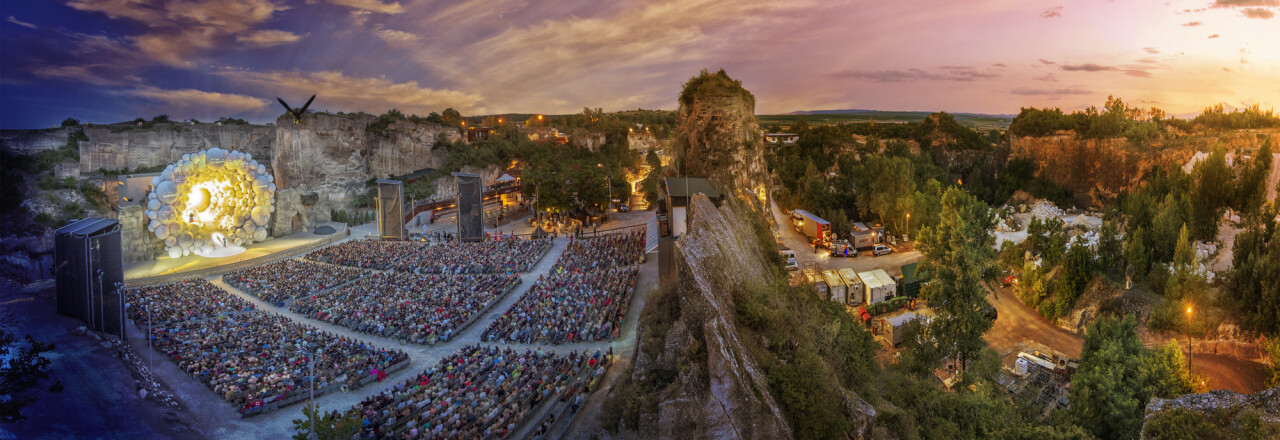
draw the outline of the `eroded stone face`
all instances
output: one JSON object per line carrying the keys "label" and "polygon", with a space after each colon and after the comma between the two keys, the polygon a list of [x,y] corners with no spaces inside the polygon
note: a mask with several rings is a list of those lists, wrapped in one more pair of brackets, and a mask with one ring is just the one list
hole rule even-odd
{"label": "eroded stone face", "polygon": [[685,161],[685,173],[692,177],[706,177],[722,194],[734,197],[746,203],[753,211],[767,219],[772,219],[767,214],[769,195],[768,184],[769,178],[763,153],[764,147],[758,123],[754,115],[754,102],[746,97],[738,96],[708,96],[695,98],[690,105],[682,105],[679,110],[678,142],[685,147],[680,159]]}

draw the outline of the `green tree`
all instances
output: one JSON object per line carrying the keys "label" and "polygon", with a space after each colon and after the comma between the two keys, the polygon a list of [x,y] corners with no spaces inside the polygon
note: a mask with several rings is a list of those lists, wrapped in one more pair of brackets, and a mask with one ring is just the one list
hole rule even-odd
{"label": "green tree", "polygon": [[1187,225],[1183,224],[1180,230],[1178,238],[1175,247],[1174,257],[1172,261],[1175,271],[1181,271],[1190,270],[1191,266],[1194,262],[1194,250],[1191,242]]}
{"label": "green tree", "polygon": [[1115,269],[1120,265],[1124,252],[1123,244],[1119,236],[1119,229],[1115,221],[1108,220],[1103,222],[1099,232],[1097,250],[1099,266],[1104,270],[1110,271]]}
{"label": "green tree", "polygon": [[897,233],[905,230],[905,215],[911,208],[916,188],[910,159],[901,157],[890,157],[876,154],[863,162],[861,169],[858,173],[859,177],[856,195],[857,203],[862,209],[864,215],[877,214],[879,222]]}
{"label": "green tree", "polygon": [[68,117],[62,121],[60,127],[65,128],[79,126],[81,122],[73,118]]}
{"label": "green tree", "polygon": [[1232,199],[1235,194],[1234,172],[1226,163],[1226,150],[1218,145],[1210,155],[1195,166],[1192,173],[1192,190],[1190,195],[1191,229],[1194,238],[1201,240],[1210,240],[1216,237],[1220,218],[1223,210]]}
{"label": "green tree", "polygon": [[[362,422],[358,413],[353,411],[342,413],[334,412],[324,413],[318,408],[313,408],[310,402],[302,407],[303,418],[292,420],[295,431],[293,439],[298,440],[318,439],[323,440],[347,440],[353,437],[359,430]],[[311,432],[312,422],[314,417],[315,433]]]}
{"label": "green tree", "polygon": [[1248,161],[1245,168],[1241,173],[1236,200],[1233,206],[1242,213],[1254,213],[1266,203],[1267,184],[1272,165],[1273,157],[1270,138],[1268,137],[1252,160]]}
{"label": "green tree", "polygon": [[0,329],[0,396],[5,396],[0,402],[0,424],[11,424],[27,419],[21,413],[24,408],[36,400],[37,388],[46,389],[51,392],[62,392],[61,380],[56,380],[47,388],[43,388],[51,376],[51,360],[43,355],[54,350],[54,345],[37,340],[29,335],[25,335],[25,343],[21,342],[16,336],[4,329]]}
{"label": "green tree", "polygon": [[1137,333],[1137,322],[1131,315],[1121,319],[1107,316],[1094,321],[1086,333],[1079,369],[1072,379],[1073,398],[1071,411],[1080,425],[1099,438],[1112,439],[1127,439],[1136,438],[1141,427],[1145,406],[1151,397],[1170,397],[1183,394],[1194,388],[1191,374],[1187,371],[1179,349],[1167,346],[1154,352],[1145,349]]}
{"label": "green tree", "polygon": [[983,277],[994,264],[994,239],[990,232],[995,226],[994,215],[987,205],[961,190],[953,187],[947,190],[942,199],[942,209],[938,226],[923,229],[917,243],[924,257],[925,268],[934,280],[924,287],[922,293],[938,313],[937,318],[930,326],[931,333],[936,335],[944,353],[954,356],[960,361],[962,372],[966,362],[987,346],[981,336],[993,325],[983,314],[983,310],[991,305],[985,299],[986,291],[982,283]]}
{"label": "green tree", "polygon": [[447,125],[452,125],[457,126],[462,120],[462,115],[456,110],[450,107],[445,109],[441,114],[441,120]]}
{"label": "green tree", "polygon": [[1231,278],[1235,286],[1236,299],[1244,313],[1244,325],[1250,329],[1272,335],[1280,334],[1280,238],[1277,238],[1277,225],[1273,219],[1276,211],[1272,210],[1259,219],[1252,221],[1245,231],[1236,236],[1233,249],[1233,270]]}

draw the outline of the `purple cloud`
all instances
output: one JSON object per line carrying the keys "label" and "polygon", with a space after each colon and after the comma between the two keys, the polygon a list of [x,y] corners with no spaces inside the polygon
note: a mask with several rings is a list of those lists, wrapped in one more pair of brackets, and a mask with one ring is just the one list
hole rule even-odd
{"label": "purple cloud", "polygon": [[1016,88],[1008,92],[1012,94],[1028,96],[1047,95],[1083,95],[1093,93],[1090,91],[1072,87],[1067,88],[1053,89]]}
{"label": "purple cloud", "polygon": [[1048,65],[1055,65],[1058,63],[1051,61],[1042,58],[1038,60],[1041,64]]}
{"label": "purple cloud", "polygon": [[1093,63],[1087,63],[1076,65],[1064,64],[1060,66],[1061,69],[1067,71],[1084,71],[1089,72],[1110,71],[1117,70],[1117,68],[1113,66],[1106,66]]}
{"label": "purple cloud", "polygon": [[941,81],[955,81],[966,82],[978,79],[988,79],[1000,76],[994,73],[975,70],[969,67],[959,66],[942,66],[940,72],[930,72],[915,68],[904,70],[884,70],[874,71],[854,70],[838,72],[830,76],[837,78],[848,78],[868,80],[876,82],[900,82],[926,80]]}
{"label": "purple cloud", "polygon": [[1061,16],[1061,13],[1064,7],[1060,5],[1055,7],[1047,9],[1040,14],[1041,19],[1045,19],[1059,17]]}

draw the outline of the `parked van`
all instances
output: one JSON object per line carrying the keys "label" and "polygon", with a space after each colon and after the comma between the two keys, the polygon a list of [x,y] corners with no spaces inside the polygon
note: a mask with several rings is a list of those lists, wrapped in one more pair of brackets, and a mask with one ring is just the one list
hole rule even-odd
{"label": "parked van", "polygon": [[786,262],[786,270],[790,271],[799,269],[798,263],[796,259],[796,255],[794,251],[780,245],[779,248],[779,253],[783,258]]}
{"label": "parked van", "polygon": [[879,256],[886,255],[893,253],[893,249],[888,246],[884,245],[876,245],[873,252],[875,256]]}

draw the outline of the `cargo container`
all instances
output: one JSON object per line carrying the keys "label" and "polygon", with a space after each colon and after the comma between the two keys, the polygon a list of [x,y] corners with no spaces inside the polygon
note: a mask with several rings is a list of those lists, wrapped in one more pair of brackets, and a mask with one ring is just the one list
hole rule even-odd
{"label": "cargo container", "polygon": [[861,280],[853,269],[847,268],[842,268],[837,271],[846,286],[847,304],[854,305],[865,302],[864,286]]}
{"label": "cargo container", "polygon": [[823,272],[823,276],[829,288],[830,295],[828,299],[843,304],[847,302],[847,286],[837,271],[828,269]]}

